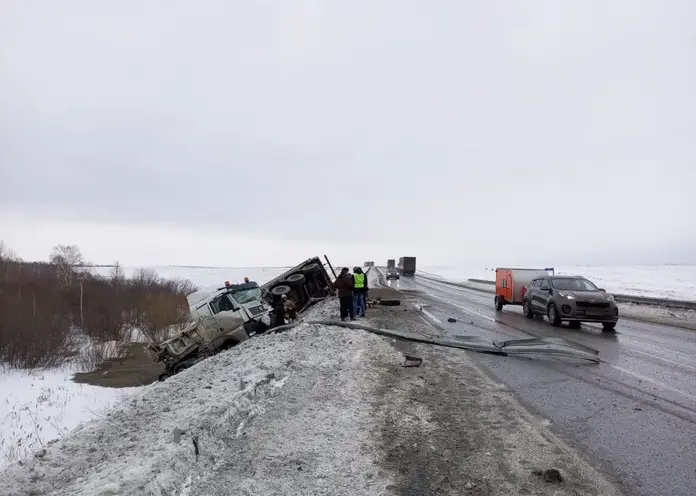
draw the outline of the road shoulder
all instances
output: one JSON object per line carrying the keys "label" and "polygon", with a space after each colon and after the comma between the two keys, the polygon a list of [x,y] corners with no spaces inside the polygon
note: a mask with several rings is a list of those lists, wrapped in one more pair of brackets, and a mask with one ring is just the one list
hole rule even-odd
{"label": "road shoulder", "polygon": [[[618,490],[605,476],[549,430],[540,419],[536,418],[517,402],[510,391],[493,381],[476,366],[465,351],[388,339],[403,354],[421,357],[424,363],[419,367],[388,368],[383,370],[382,390],[373,406],[374,414],[382,418],[383,466],[397,478],[394,489],[398,494],[448,494],[503,495],[515,494],[602,495],[620,494]],[[428,326],[417,311],[411,310],[408,302],[402,307],[382,308],[369,311],[369,323],[380,327],[437,333],[437,329]],[[561,483],[547,483],[533,472],[552,467],[560,469],[566,480]]]}

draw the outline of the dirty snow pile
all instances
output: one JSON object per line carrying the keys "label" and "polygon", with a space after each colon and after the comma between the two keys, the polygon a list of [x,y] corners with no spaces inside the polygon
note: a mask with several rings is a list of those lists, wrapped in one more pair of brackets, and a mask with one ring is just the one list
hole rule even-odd
{"label": "dirty snow pile", "polygon": [[[379,470],[381,413],[375,410],[381,374],[400,363],[402,356],[379,337],[360,331],[315,325],[302,324],[290,331],[258,337],[202,362],[164,382],[147,386],[100,417],[78,427],[72,434],[35,453],[29,460],[8,466],[0,476],[0,495],[178,495],[182,496],[244,494],[377,494],[392,482],[388,473]],[[310,311],[307,319],[327,318],[336,312],[337,301],[327,301]]]}

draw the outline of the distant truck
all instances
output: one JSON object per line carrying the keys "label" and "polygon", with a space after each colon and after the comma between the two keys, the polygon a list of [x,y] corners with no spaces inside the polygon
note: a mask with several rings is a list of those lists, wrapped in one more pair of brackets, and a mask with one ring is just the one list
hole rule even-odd
{"label": "distant truck", "polygon": [[401,275],[406,276],[414,276],[416,271],[416,257],[400,257],[398,264],[398,268]]}
{"label": "distant truck", "polygon": [[388,259],[387,262],[387,269],[393,269],[396,267],[395,263],[395,259]]}
{"label": "distant truck", "polygon": [[274,325],[276,305],[284,294],[292,298],[296,305],[298,313],[304,310],[320,299],[335,294],[335,288],[320,258],[314,256],[261,286],[252,281],[241,284],[231,284],[227,280],[223,286],[203,289],[187,296],[192,322],[170,338],[160,343],[147,344],[146,350],[154,360],[165,364],[165,372],[158,377],[161,381],[216,353],[230,348],[256,335],[262,334]]}

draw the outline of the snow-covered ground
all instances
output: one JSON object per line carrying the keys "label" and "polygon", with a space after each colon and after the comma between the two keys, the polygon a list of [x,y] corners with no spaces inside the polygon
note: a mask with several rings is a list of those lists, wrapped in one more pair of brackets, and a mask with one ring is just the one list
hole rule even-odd
{"label": "snow-covered ground", "polygon": [[48,442],[62,437],[82,422],[99,415],[106,409],[122,398],[131,394],[139,388],[113,389],[73,383],[72,376],[78,369],[67,365],[58,369],[25,371],[26,370],[0,370],[0,460],[0,467],[12,461],[26,457],[46,446]]}
{"label": "snow-covered ground", "polygon": [[[652,265],[650,266],[554,266],[556,274],[582,275],[593,281],[600,287],[605,288],[608,292],[631,295],[696,301],[696,265]],[[419,272],[436,275],[448,280],[459,282],[469,279],[495,280],[495,267],[450,267],[424,266],[417,268]]]}
{"label": "snow-covered ground", "polygon": [[[259,337],[211,358],[163,382],[147,386],[109,412],[78,428],[69,438],[50,445],[30,458],[24,466],[12,465],[0,480],[0,494],[42,494],[71,495],[122,494],[195,496],[228,494],[231,486],[241,494],[288,494],[291,487],[299,494],[380,494],[391,481],[376,469],[375,453],[370,449],[381,437],[370,428],[379,424],[368,399],[376,394],[381,371],[368,365],[376,361],[397,369],[403,356],[378,336],[362,332],[305,324],[290,332]],[[310,311],[310,318],[326,318],[336,313],[336,302],[329,306],[319,305]]]}

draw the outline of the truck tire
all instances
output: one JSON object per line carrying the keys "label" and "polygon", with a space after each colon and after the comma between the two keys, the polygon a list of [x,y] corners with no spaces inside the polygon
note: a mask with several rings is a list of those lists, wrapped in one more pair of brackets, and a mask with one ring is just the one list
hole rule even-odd
{"label": "truck tire", "polygon": [[554,303],[552,303],[548,306],[547,315],[550,324],[555,327],[560,326],[562,321],[558,313],[558,309]]}
{"label": "truck tire", "polygon": [[504,304],[503,300],[500,296],[496,296],[494,302],[496,311],[502,311]]}
{"label": "truck tire", "polygon": [[527,299],[525,299],[523,305],[523,313],[526,318],[530,319],[534,318],[534,313],[531,307],[531,302]]}
{"label": "truck tire", "polygon": [[163,372],[165,373],[160,374],[158,378],[158,381],[161,382],[165,381],[167,379],[171,376],[171,374],[167,372]]}
{"label": "truck tire", "polygon": [[287,295],[291,292],[291,288],[287,285],[281,284],[271,289],[271,295],[279,297],[283,295]]}
{"label": "truck tire", "polygon": [[319,265],[317,263],[313,263],[308,265],[301,269],[301,272],[306,275],[314,273],[319,271],[320,269]]}
{"label": "truck tire", "polygon": [[281,284],[289,286],[300,286],[306,283],[306,276],[300,273],[296,273],[287,277]]}

